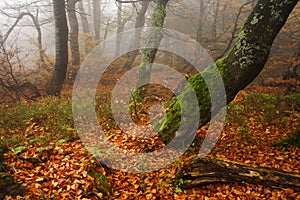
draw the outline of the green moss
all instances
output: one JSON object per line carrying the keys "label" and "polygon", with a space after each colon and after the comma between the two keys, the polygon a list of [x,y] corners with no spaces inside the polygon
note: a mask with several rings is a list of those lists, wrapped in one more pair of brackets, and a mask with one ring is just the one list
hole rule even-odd
{"label": "green moss", "polygon": [[[210,95],[208,89],[206,82],[204,80],[203,76],[207,77],[206,79],[211,83],[207,83],[211,85],[215,75],[212,69],[217,67],[210,67],[209,69],[205,70],[202,74],[198,74],[192,77],[189,81],[190,87],[186,87],[184,91],[177,97],[177,100],[170,111],[167,114],[166,118],[162,120],[158,125],[155,125],[160,127],[159,131],[160,137],[165,143],[170,142],[175,136],[181,124],[181,120],[188,123],[184,123],[185,126],[189,126],[191,124],[188,122],[184,120],[186,120],[181,114],[181,110],[184,109],[188,113],[191,118],[198,116],[198,109],[195,109],[195,107],[191,106],[191,94],[195,92],[198,102],[200,116],[204,116],[200,120],[201,124],[205,123],[210,119],[211,103]],[[187,131],[189,127],[180,127]]]}
{"label": "green moss", "polygon": [[164,17],[165,19],[166,13],[165,6],[163,5],[158,5],[155,10],[153,16],[153,21],[152,23],[153,27],[163,27],[164,21]]}

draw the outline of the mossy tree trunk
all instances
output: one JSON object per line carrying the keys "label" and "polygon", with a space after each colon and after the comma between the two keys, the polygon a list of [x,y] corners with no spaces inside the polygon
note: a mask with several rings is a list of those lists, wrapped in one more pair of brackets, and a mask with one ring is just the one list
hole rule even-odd
{"label": "mossy tree trunk", "polygon": [[59,95],[66,77],[68,61],[68,28],[66,16],[65,5],[65,1],[59,0],[53,0],[53,8],[55,24],[55,46],[56,50],[55,57],[55,63],[54,72],[51,80],[46,90],[47,94],[52,95]]}
{"label": "mossy tree trunk", "polygon": [[[233,47],[225,57],[216,61],[214,65],[209,67],[202,72],[192,77],[189,81],[197,96],[201,118],[199,121],[199,127],[203,126],[210,121],[212,113],[217,113],[222,107],[212,107],[210,101],[210,94],[208,90],[207,84],[214,84],[217,69],[222,76],[226,92],[227,104],[231,102],[239,91],[246,87],[250,83],[254,80],[263,68],[268,58],[272,43],[286,21],[290,13],[298,2],[298,0],[271,0],[259,0],[244,24],[243,28],[241,29],[237,40]],[[174,103],[167,113],[166,117],[158,124],[160,137],[166,143],[171,141],[179,127],[181,116],[181,106],[177,100],[178,98],[183,99],[189,92],[185,91],[175,99],[173,99]],[[218,93],[216,89],[213,93]]]}
{"label": "mossy tree trunk", "polygon": [[152,24],[153,30],[149,39],[148,44],[149,45],[146,45],[154,48],[148,48],[144,50],[141,63],[139,67],[139,74],[137,86],[138,86],[136,91],[133,96],[134,96],[136,102],[140,103],[143,102],[145,96],[147,92],[144,86],[148,84],[150,80],[150,76],[152,67],[152,64],[154,60],[159,46],[163,36],[163,33],[161,32],[161,28],[163,28],[165,18],[166,14],[166,6],[169,0],[160,0],[156,1],[156,5],[157,4],[153,14]]}

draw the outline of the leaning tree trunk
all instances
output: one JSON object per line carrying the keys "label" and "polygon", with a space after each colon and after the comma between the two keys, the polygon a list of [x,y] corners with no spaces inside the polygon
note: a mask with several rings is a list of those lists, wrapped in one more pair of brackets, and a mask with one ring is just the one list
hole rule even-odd
{"label": "leaning tree trunk", "polygon": [[78,22],[76,14],[75,6],[77,2],[77,0],[67,0],[68,17],[70,26],[70,41],[71,55],[72,59],[71,61],[72,65],[79,65],[80,63],[79,43],[78,40],[79,31]]}
{"label": "leaning tree trunk", "polygon": [[191,166],[191,170],[182,173],[182,178],[186,182],[181,186],[185,189],[193,188],[199,186],[210,184],[219,183],[231,183],[236,182],[241,183],[245,182],[255,184],[276,188],[290,188],[296,191],[300,191],[300,175],[296,173],[282,171],[265,167],[254,167],[240,163],[233,162],[229,161],[219,160],[213,160],[208,158],[206,159],[201,159],[199,160]]}
{"label": "leaning tree trunk", "polygon": [[[259,0],[244,24],[244,25],[240,32],[237,40],[233,47],[225,57],[216,61],[214,65],[209,67],[202,72],[192,77],[189,81],[191,87],[187,89],[175,99],[172,108],[170,108],[166,115],[165,119],[161,120],[157,126],[161,138],[165,143],[169,143],[175,135],[181,120],[181,106],[189,105],[188,102],[180,104],[176,99],[189,99],[184,97],[190,94],[192,89],[195,91],[198,101],[200,114],[199,127],[204,126],[211,118],[213,113],[217,113],[222,107],[220,106],[212,107],[210,95],[207,84],[208,85],[214,86],[217,75],[216,71],[219,71],[222,77],[226,92],[227,105],[233,100],[237,93],[253,81],[263,68],[268,58],[272,43],[286,21],[290,13],[298,2],[298,0],[283,1],[279,0],[267,1],[269,0]],[[215,96],[219,94],[217,90],[213,92]],[[193,108],[190,108],[191,112],[193,112]],[[188,136],[183,135],[183,138]]]}
{"label": "leaning tree trunk", "polygon": [[65,5],[65,1],[59,0],[53,0],[53,7],[55,22],[55,43],[56,51],[55,66],[53,75],[51,80],[46,90],[47,94],[52,95],[58,95],[60,92],[62,88],[66,75],[67,71],[68,57],[68,29],[66,16]]}

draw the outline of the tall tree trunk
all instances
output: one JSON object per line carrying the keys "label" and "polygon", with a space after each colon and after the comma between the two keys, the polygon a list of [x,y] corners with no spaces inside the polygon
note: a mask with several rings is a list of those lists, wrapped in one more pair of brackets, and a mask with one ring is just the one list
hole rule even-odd
{"label": "tall tree trunk", "polygon": [[55,45],[56,49],[55,66],[53,75],[51,80],[47,88],[46,93],[50,95],[56,95],[60,94],[66,75],[67,71],[68,57],[68,28],[65,7],[65,1],[59,0],[53,0],[53,8],[55,23]]}
{"label": "tall tree trunk", "polygon": [[44,62],[44,51],[42,43],[42,34],[41,27],[39,23],[39,13],[37,10],[36,16],[33,16],[30,12],[29,15],[32,19],[33,22],[38,35],[37,38],[39,52],[41,63],[42,65]]}
{"label": "tall tree trunk", "polygon": [[[149,46],[158,47],[160,43],[163,36],[160,29],[159,28],[163,28],[164,21],[166,14],[166,6],[169,0],[159,0],[155,9],[153,14],[152,25],[154,28],[152,32],[149,40],[150,44]],[[151,72],[152,64],[155,58],[157,52],[157,48],[149,48],[144,50],[141,63],[139,67],[139,74],[137,86],[142,86],[148,84],[150,80],[150,76]],[[147,91],[146,90],[141,88],[139,90],[138,87],[134,95],[135,100],[139,103],[143,102],[143,100],[145,96]]]}
{"label": "tall tree trunk", "polygon": [[203,19],[205,18],[204,7],[204,3],[203,1],[205,0],[200,0],[200,12],[198,24],[197,35],[197,42],[200,43],[202,42],[202,38],[203,26]]}
{"label": "tall tree trunk", "polygon": [[212,28],[212,41],[215,42],[216,42],[217,36],[217,23],[219,12],[219,0],[217,0],[215,11],[215,12]]}
{"label": "tall tree trunk", "polygon": [[[136,49],[139,45],[140,41],[141,31],[144,26],[145,22],[145,15],[147,10],[149,6],[149,2],[142,1],[142,5],[141,9],[138,13],[136,18],[135,27],[135,39],[133,42],[133,48],[129,48],[132,49]],[[124,65],[123,66],[124,69],[130,69],[138,53],[138,50],[128,53],[127,59]]]}
{"label": "tall tree trunk", "polygon": [[80,63],[80,55],[79,48],[78,37],[79,33],[78,22],[76,14],[75,6],[77,2],[77,0],[67,0],[67,4],[68,16],[70,27],[70,41],[71,55],[72,59],[71,61],[72,65],[79,65]]}
{"label": "tall tree trunk", "polygon": [[94,38],[96,42],[97,45],[100,41],[100,27],[101,29],[100,24],[101,23],[100,20],[101,15],[100,4],[100,0],[92,0],[93,6],[93,15],[94,31]]}
{"label": "tall tree trunk", "polygon": [[77,3],[79,3],[78,6],[80,14],[82,29],[84,37],[85,47],[85,51],[87,55],[94,47],[92,44],[92,39],[90,30],[89,25],[88,19],[87,19],[82,0]]}
{"label": "tall tree trunk", "polygon": [[116,50],[115,54],[118,55],[119,55],[120,51],[120,42],[122,38],[120,38],[120,34],[123,30],[124,25],[123,27],[122,22],[122,3],[118,3],[117,18],[117,30],[116,34],[117,34],[116,46]]}
{"label": "tall tree trunk", "polygon": [[[217,75],[216,71],[219,71],[222,77],[226,92],[227,105],[233,100],[237,93],[253,81],[263,68],[268,58],[272,43],[286,21],[290,13],[299,0],[282,1],[278,0],[271,1],[265,0],[259,0],[251,13],[248,17],[241,30],[238,38],[233,47],[225,57],[216,61],[214,65],[209,67],[202,72],[192,77],[189,81],[197,96],[199,106],[200,116],[199,127],[203,126],[210,121],[212,113],[217,113],[223,106],[212,107],[211,102],[211,95],[218,96],[218,91],[217,87],[213,94],[209,94],[208,86],[214,87],[215,82]],[[165,119],[161,120],[157,125],[161,139],[166,143],[170,142],[175,135],[184,137],[188,137],[190,133],[180,134],[175,132],[178,130],[181,119],[181,106],[188,107],[188,102],[185,102],[180,105],[178,99],[183,99],[192,92],[191,89],[185,89],[185,91],[175,99],[173,99],[174,103],[167,113]],[[194,111],[190,108],[191,112]]]}

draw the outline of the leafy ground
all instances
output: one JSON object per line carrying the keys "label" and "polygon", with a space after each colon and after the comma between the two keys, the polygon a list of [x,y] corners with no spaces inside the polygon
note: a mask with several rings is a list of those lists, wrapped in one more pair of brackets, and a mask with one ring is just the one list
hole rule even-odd
{"label": "leafy ground", "polygon": [[[0,115],[0,140],[11,149],[5,156],[8,167],[8,172],[27,188],[27,193],[23,196],[15,199],[170,199],[286,199],[300,199],[300,192],[296,192],[290,189],[274,189],[257,185],[243,184],[216,184],[190,190],[183,191],[180,187],[182,180],[178,179],[175,184],[174,179],[183,166],[188,166],[196,158],[191,154],[186,154],[173,164],[155,172],[144,174],[132,174],[110,169],[102,165],[86,150],[76,134],[72,120],[70,90],[66,90],[61,97],[45,97],[33,102],[20,102],[12,106],[2,105]],[[299,148],[294,146],[273,146],[271,145],[285,138],[297,139],[295,133],[300,129],[300,102],[299,83],[295,83],[298,90],[288,95],[284,95],[286,88],[251,85],[239,93],[234,102],[229,105],[225,127],[217,144],[209,156],[241,162],[256,166],[265,166],[300,173]],[[137,152],[143,152],[161,148],[165,145],[155,136],[146,140],[137,139],[115,128],[110,111],[107,107],[110,86],[102,88],[97,111],[102,114],[99,118],[101,126],[107,129],[112,141],[122,148]],[[203,127],[198,131],[197,138],[199,142],[205,136],[207,127]],[[140,121],[147,121],[146,117],[141,116]],[[5,199],[12,199],[10,196]],[[139,130],[131,130],[135,132]]]}

